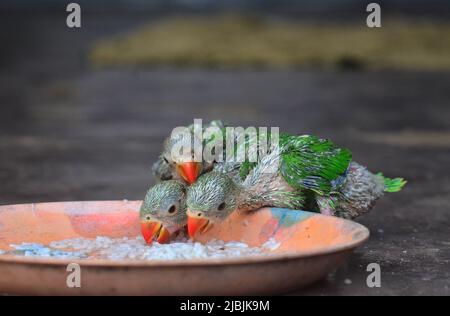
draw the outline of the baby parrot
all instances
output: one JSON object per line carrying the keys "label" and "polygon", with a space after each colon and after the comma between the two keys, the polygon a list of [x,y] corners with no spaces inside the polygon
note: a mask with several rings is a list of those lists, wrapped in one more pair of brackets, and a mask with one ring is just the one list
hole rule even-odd
{"label": "baby parrot", "polygon": [[226,174],[214,171],[203,175],[188,189],[187,200],[188,230],[189,236],[194,237],[197,231],[203,232],[213,223],[224,219],[235,210],[247,211],[254,210],[266,206],[313,210],[328,215],[333,215],[348,218],[353,218],[371,209],[377,199],[387,192],[398,192],[406,183],[402,178],[394,179],[385,178],[380,174],[376,175],[371,173],[365,168],[355,162],[351,162],[351,154],[349,150],[336,147],[331,141],[312,136],[293,136],[281,134],[279,148],[262,157],[258,163],[250,166],[246,163],[241,164],[241,175],[246,177],[241,183],[235,181]]}
{"label": "baby parrot", "polygon": [[187,222],[186,207],[186,186],[182,181],[172,180],[169,180],[158,183],[149,189],[141,206],[140,211],[141,232],[146,242],[150,245],[154,239],[160,243],[164,243],[168,241],[172,235],[184,228]]}
{"label": "baby parrot", "polygon": [[[168,180],[170,179],[183,180],[190,184],[194,182],[200,174],[210,171],[212,169],[214,162],[209,162],[202,160],[202,162],[198,162],[193,160],[189,161],[173,158],[172,153],[173,146],[180,141],[169,136],[164,141],[163,146],[163,150],[157,161],[152,165],[152,172],[158,180]],[[216,127],[223,132],[224,124],[219,120],[215,120],[204,126],[202,132],[209,127]],[[191,131],[191,136],[194,137],[194,126],[191,125],[187,127]],[[203,140],[203,146],[204,144],[212,139]]]}

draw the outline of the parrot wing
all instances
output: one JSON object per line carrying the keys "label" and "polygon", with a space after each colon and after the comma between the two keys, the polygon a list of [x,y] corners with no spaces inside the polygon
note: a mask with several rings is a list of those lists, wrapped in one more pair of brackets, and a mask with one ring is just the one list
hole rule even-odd
{"label": "parrot wing", "polygon": [[327,195],[336,191],[342,183],[345,178],[346,172],[353,156],[348,149],[336,147],[330,140],[325,139],[321,139],[315,136],[306,135],[298,136],[291,136],[283,133],[280,137],[281,158],[280,161],[280,172],[289,185],[297,189],[308,189],[313,191],[320,195]]}

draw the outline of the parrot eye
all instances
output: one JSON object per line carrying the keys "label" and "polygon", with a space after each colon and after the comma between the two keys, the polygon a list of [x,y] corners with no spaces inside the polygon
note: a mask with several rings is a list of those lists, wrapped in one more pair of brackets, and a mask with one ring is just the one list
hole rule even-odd
{"label": "parrot eye", "polygon": [[168,213],[170,214],[174,214],[176,212],[176,208],[175,205],[173,205],[169,208]]}
{"label": "parrot eye", "polygon": [[169,163],[167,159],[164,157],[163,158],[164,162],[168,164]]}
{"label": "parrot eye", "polygon": [[151,221],[151,219],[150,215],[148,215],[144,218],[149,221],[150,219]]}
{"label": "parrot eye", "polygon": [[226,207],[226,203],[224,202],[222,202],[218,207],[217,209],[220,211],[221,211]]}

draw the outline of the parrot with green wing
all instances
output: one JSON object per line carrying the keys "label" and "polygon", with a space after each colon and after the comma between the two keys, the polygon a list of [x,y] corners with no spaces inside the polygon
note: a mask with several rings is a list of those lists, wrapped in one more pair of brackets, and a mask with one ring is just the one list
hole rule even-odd
{"label": "parrot with green wing", "polygon": [[385,178],[380,174],[373,174],[364,167],[352,161],[352,153],[347,149],[338,147],[329,140],[310,135],[294,136],[281,133],[278,147],[262,157],[255,163],[243,162],[239,167],[241,182],[237,181],[225,173],[214,171],[202,175],[188,188],[187,199],[188,233],[193,238],[198,231],[203,232],[215,222],[222,221],[235,210],[250,211],[266,206],[296,209],[305,209],[346,218],[353,218],[371,209],[377,199],[387,192],[398,192],[407,182],[400,178],[394,179]]}

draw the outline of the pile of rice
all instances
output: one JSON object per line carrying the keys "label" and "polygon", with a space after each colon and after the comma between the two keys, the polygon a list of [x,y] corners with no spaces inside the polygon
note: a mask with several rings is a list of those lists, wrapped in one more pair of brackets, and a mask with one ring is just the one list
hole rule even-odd
{"label": "pile of rice", "polygon": [[240,242],[226,242],[218,240],[212,240],[205,244],[191,241],[184,237],[181,237],[171,243],[165,244],[160,244],[155,242],[151,245],[146,245],[142,237],[130,238],[125,237],[121,238],[112,238],[99,236],[95,239],[82,238],[68,239],[59,241],[55,241],[46,246],[35,243],[24,243],[17,245],[10,245],[14,250],[7,253],[30,257],[48,257],[64,259],[98,259],[121,260],[168,260],[187,259],[210,258],[226,258],[257,255],[266,255],[276,248],[280,245],[272,238],[260,247],[250,247],[248,244]]}

